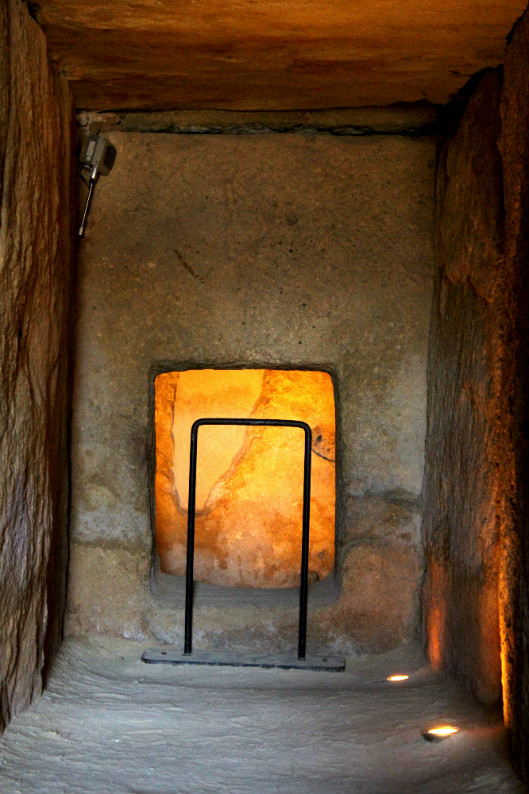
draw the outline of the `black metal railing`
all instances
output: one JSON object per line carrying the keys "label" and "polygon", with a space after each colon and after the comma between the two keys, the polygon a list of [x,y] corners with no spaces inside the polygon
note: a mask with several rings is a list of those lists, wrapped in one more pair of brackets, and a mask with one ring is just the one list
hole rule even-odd
{"label": "black metal railing", "polygon": [[302,537],[298,649],[298,660],[304,660],[306,653],[306,635],[307,613],[308,578],[309,527],[310,519],[311,459],[312,436],[310,426],[303,421],[270,419],[208,418],[201,418],[192,424],[191,435],[189,484],[186,577],[185,627],[184,655],[189,656],[192,652],[193,571],[194,563],[194,547],[196,499],[196,474],[198,439],[198,429],[204,425],[225,425],[295,427],[302,429],[305,434]]}

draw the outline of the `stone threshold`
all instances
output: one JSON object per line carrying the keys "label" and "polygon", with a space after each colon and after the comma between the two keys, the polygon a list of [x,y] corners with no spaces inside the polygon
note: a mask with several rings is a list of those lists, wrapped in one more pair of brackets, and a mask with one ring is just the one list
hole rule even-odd
{"label": "stone threshold", "polygon": [[[239,607],[265,610],[278,607],[299,608],[299,588],[258,588],[222,586],[201,582],[194,582],[194,607],[232,608]],[[161,573],[156,578],[153,588],[156,597],[167,605],[173,604],[177,607],[183,607],[185,602],[185,577],[175,576]],[[308,594],[308,609],[312,610],[335,604],[340,596],[340,589],[335,576],[331,574],[322,581],[309,585]]]}

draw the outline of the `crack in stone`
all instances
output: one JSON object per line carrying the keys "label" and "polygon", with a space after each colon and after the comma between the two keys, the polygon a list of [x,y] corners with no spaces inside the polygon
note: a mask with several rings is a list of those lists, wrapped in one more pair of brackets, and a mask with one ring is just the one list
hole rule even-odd
{"label": "crack in stone", "polygon": [[195,271],[193,268],[179,251],[175,247],[174,252],[182,265],[193,277],[202,283],[206,282],[205,281],[204,277]]}

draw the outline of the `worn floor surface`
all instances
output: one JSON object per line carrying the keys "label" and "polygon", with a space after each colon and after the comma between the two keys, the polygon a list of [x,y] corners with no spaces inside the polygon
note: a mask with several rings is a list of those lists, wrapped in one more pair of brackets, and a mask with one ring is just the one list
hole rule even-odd
{"label": "worn floor surface", "polygon": [[[52,674],[45,694],[31,709],[13,720],[0,742],[0,791],[4,794],[228,794],[360,794],[517,794],[525,790],[513,775],[505,755],[504,734],[498,715],[482,708],[454,684],[428,670],[417,647],[379,657],[349,660],[346,673],[145,665],[140,660],[141,646],[124,641],[66,642]],[[426,743],[420,730],[442,721],[458,724],[462,732],[438,744]],[[389,673],[410,672],[409,682],[392,685],[384,680]]]}

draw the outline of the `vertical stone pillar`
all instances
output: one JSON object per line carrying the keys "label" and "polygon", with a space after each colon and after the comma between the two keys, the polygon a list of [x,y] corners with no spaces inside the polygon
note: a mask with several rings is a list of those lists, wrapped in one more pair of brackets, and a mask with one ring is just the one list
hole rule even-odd
{"label": "vertical stone pillar", "polygon": [[0,587],[0,729],[40,691],[46,666],[60,640],[66,588],[68,475],[67,446],[69,316],[71,303],[72,219],[71,145],[72,137],[72,99],[66,82],[48,62],[44,36],[22,0],[6,0],[0,7],[0,289],[1,301],[0,364],[2,388],[0,394]]}

